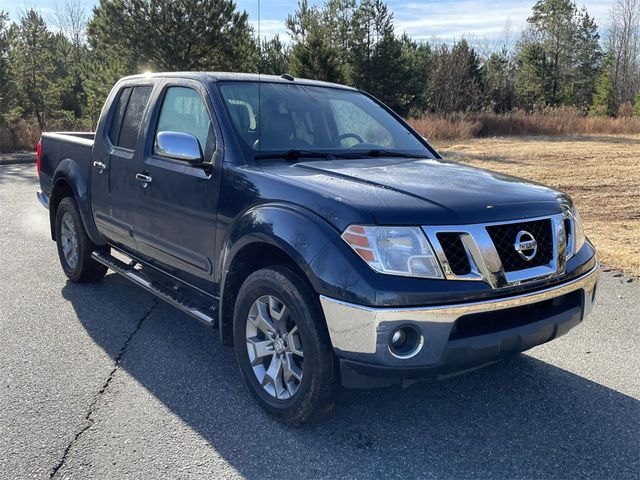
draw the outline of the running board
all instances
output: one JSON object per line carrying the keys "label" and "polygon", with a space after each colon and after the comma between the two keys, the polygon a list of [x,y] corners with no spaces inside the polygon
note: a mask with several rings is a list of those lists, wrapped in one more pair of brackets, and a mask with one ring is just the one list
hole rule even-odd
{"label": "running board", "polygon": [[109,254],[105,254],[97,251],[92,251],[92,258],[117,273],[171,305],[211,327],[215,327],[217,324],[216,305],[211,308],[209,312],[199,307],[190,305],[186,300],[175,291],[160,285],[150,279],[146,278],[143,272],[134,268],[135,262],[127,264]]}

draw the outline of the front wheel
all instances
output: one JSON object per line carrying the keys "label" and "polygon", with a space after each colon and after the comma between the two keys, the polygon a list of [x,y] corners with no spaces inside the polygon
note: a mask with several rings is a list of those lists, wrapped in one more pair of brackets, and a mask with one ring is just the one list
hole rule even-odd
{"label": "front wheel", "polygon": [[298,425],[305,422],[316,412],[326,410],[331,403],[337,376],[331,344],[315,294],[297,274],[285,267],[272,267],[255,272],[248,277],[242,286],[236,300],[234,315],[234,341],[236,357],[244,381],[253,396],[265,411],[287,424]]}

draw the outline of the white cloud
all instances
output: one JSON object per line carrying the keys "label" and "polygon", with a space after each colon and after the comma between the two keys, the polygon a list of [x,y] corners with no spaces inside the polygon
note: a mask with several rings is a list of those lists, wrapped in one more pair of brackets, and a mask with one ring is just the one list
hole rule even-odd
{"label": "white cloud", "polygon": [[261,38],[265,37],[269,39],[278,34],[280,35],[281,39],[285,40],[286,34],[286,29],[284,21],[272,19],[262,19],[258,28],[258,20],[251,20],[250,23],[253,27],[256,34],[259,32]]}
{"label": "white cloud", "polygon": [[[420,2],[393,2],[396,30],[399,34],[405,32],[417,39],[427,39],[436,38],[444,41],[471,35],[477,37],[500,37],[504,35],[507,22],[511,23],[512,34],[518,34],[524,26],[533,6],[533,0],[514,1],[498,0],[465,0],[459,1],[443,0]],[[594,17],[601,28],[607,23],[610,5],[606,2],[594,0],[577,2],[579,9],[584,3],[590,15]]]}

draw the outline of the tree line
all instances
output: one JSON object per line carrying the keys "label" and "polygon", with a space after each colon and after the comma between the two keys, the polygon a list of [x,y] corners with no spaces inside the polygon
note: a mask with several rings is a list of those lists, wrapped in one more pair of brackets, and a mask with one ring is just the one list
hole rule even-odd
{"label": "tree line", "polygon": [[101,0],[88,15],[80,0],[69,0],[47,21],[37,10],[27,9],[19,19],[11,22],[6,12],[0,12],[0,128],[22,119],[34,119],[41,130],[52,124],[93,128],[107,94],[116,80],[124,75],[146,71],[187,70],[260,72],[279,75],[286,72],[296,76],[348,84],[369,91],[404,116],[466,112],[535,112],[558,107],[572,107],[587,115],[640,115],[640,0],[614,0],[604,40],[597,25],[585,8],[578,8],[572,0],[537,0],[515,46],[501,45],[490,49],[463,39],[451,43],[418,41],[395,32],[393,12],[383,0],[328,0],[321,6],[311,6],[307,0],[300,0],[295,12],[285,19],[289,40],[259,38],[247,15],[230,0]]}

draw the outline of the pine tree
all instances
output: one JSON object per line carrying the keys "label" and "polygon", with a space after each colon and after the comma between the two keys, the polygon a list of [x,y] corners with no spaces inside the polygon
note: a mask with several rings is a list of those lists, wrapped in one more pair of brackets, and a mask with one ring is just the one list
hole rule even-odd
{"label": "pine tree", "polygon": [[428,90],[429,99],[431,107],[435,112],[446,113],[478,110],[482,105],[483,82],[480,67],[480,59],[475,51],[466,40],[461,40],[451,48],[444,44],[434,51],[431,56],[430,69],[430,80]]}
{"label": "pine tree", "polygon": [[350,47],[354,32],[354,17],[358,4],[356,0],[327,0],[322,11],[322,21],[327,27],[328,43],[335,52],[341,71],[341,75],[345,83],[352,83],[352,77],[353,77]]}
{"label": "pine tree", "polygon": [[484,64],[482,68],[485,85],[485,93],[489,108],[496,113],[506,113],[513,109],[515,102],[515,66],[507,50],[504,49],[499,52],[493,53]]}
{"label": "pine tree", "polygon": [[24,101],[25,113],[34,115],[40,128],[44,129],[49,116],[60,106],[60,92],[56,83],[55,50],[56,44],[54,36],[48,29],[44,19],[35,11],[30,9],[21,17],[17,30],[16,45],[12,53],[12,59],[15,66],[16,75],[20,80],[20,88],[18,94]]}
{"label": "pine tree", "polygon": [[640,117],[640,91],[636,96],[635,98],[634,105],[634,116]]}
{"label": "pine tree", "polygon": [[403,76],[405,69],[403,61],[403,43],[395,36],[393,15],[386,4],[381,0],[363,0],[357,7],[353,16],[353,32],[349,60],[351,64],[351,82],[354,86],[366,90],[386,103],[392,108],[406,114],[407,109],[403,99],[405,78]]}
{"label": "pine tree", "polygon": [[293,45],[290,52],[290,70],[293,75],[301,77],[341,83],[346,81],[344,67],[341,63],[339,49],[331,42],[331,30],[324,20],[322,11],[315,7],[309,7],[307,0],[299,0],[297,11],[286,19],[286,27],[293,41]]}
{"label": "pine tree", "polygon": [[83,92],[86,99],[82,107],[83,116],[86,120],[91,130],[94,130],[104,103],[110,91],[115,83],[122,77],[128,73],[127,67],[122,59],[112,55],[106,55],[101,52],[93,52],[92,56],[84,61],[79,67],[81,77]]}
{"label": "pine tree", "polygon": [[618,108],[618,99],[612,72],[612,59],[609,54],[603,63],[593,100],[591,112],[596,115],[602,115],[615,116]]}
{"label": "pine tree", "polygon": [[429,80],[429,65],[431,54],[431,47],[425,43],[420,43],[413,40],[405,33],[400,38],[402,50],[401,54],[402,74],[400,75],[403,80],[403,84],[401,88],[399,112],[403,115],[415,116],[417,117],[423,115],[429,106],[428,102],[427,87]]}
{"label": "pine tree", "polygon": [[589,15],[584,7],[579,14],[579,20],[576,35],[576,41],[574,46],[575,68],[573,75],[573,93],[575,105],[584,111],[588,110],[594,96],[602,59],[602,53],[599,42],[600,37],[598,32],[598,28],[593,18]]}
{"label": "pine tree", "polygon": [[[545,92],[545,103],[552,106],[556,106],[571,101],[571,83],[572,53],[575,41],[576,26],[575,22],[576,14],[576,7],[572,0],[537,0],[532,9],[532,14],[527,20],[530,27],[533,42],[539,44],[546,57],[544,61],[551,76],[549,79],[550,89],[547,93],[545,88],[538,89]],[[537,61],[542,60],[536,56]]]}
{"label": "pine tree", "polygon": [[0,11],[0,124],[3,124],[3,117],[10,109],[13,103],[11,98],[12,74],[10,67],[9,57],[12,41],[9,26],[9,18],[7,13]]}
{"label": "pine tree", "polygon": [[276,35],[269,40],[264,39],[261,41],[260,54],[260,65],[259,72],[266,74],[281,75],[288,71],[289,59],[289,48],[284,44],[283,44],[278,35]]}
{"label": "pine tree", "polygon": [[233,0],[182,0],[178,2],[170,0],[102,0],[94,9],[94,15],[88,26],[88,40],[92,48],[124,59],[129,71],[150,70],[210,70],[255,71],[258,63],[258,50],[246,12],[238,12]]}
{"label": "pine tree", "polygon": [[548,60],[544,49],[542,45],[538,43],[531,43],[521,48],[518,57],[518,66],[517,70],[515,92],[518,104],[522,108],[530,112],[534,110],[548,105],[550,97],[552,99],[553,66]]}

